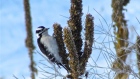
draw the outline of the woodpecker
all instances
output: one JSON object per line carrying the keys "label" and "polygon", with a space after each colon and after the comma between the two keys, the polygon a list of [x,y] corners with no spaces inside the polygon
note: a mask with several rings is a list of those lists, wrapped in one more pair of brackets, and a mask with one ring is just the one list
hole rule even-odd
{"label": "woodpecker", "polygon": [[62,66],[63,67],[68,71],[66,67],[65,66],[64,64],[63,66],[62,60],[59,54],[59,50],[58,45],[56,41],[55,37],[51,36],[48,34],[48,29],[50,28],[46,28],[43,26],[39,26],[36,30],[37,40],[38,46],[43,54],[48,57],[49,60],[54,63],[58,65],[58,67]]}

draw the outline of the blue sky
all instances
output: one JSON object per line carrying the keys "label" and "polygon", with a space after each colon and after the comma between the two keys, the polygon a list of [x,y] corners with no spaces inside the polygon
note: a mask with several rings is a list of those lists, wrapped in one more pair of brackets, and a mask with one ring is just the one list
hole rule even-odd
{"label": "blue sky", "polygon": [[[24,12],[23,1],[21,0],[0,0],[0,77],[2,77],[6,79],[14,79],[13,75],[17,76],[19,78],[23,78],[22,75],[23,75],[28,79],[29,79],[30,74],[29,67],[29,58],[27,49],[25,46],[25,42],[26,34],[25,27]],[[37,46],[35,32],[35,30],[38,26],[43,25],[50,28],[50,29],[49,33],[52,34],[53,28],[52,30],[52,25],[56,22],[61,24],[62,27],[67,26],[67,21],[69,16],[70,0],[30,0],[32,22],[34,38],[34,43],[36,47],[36,50],[40,51],[39,50]],[[111,0],[87,0],[83,0],[83,13],[84,13],[83,17],[83,22],[84,20],[85,16],[87,13],[91,13],[94,17],[94,21],[96,26],[101,26],[101,22],[106,30],[107,26],[103,19],[101,17],[96,11],[98,11],[104,18],[110,26],[112,22],[111,17],[112,10],[111,7]],[[131,32],[129,38],[130,36],[130,42],[134,43],[136,35],[135,30],[136,30],[140,36],[140,26],[140,25],[137,20],[136,17],[140,20],[140,18],[139,13],[140,15],[139,4],[140,4],[139,0],[131,0],[130,3],[124,8],[127,8],[127,12],[125,12],[126,19],[128,20],[128,26]],[[37,68],[39,65],[39,61],[43,59],[39,54],[34,54],[35,58],[35,62],[37,63]],[[102,38],[99,34],[95,34],[95,39],[98,38]],[[105,62],[101,56],[100,62],[105,63]],[[95,30],[101,30],[97,27],[95,27]],[[93,55],[98,56],[98,53]],[[133,31],[133,27],[136,29],[134,30]],[[100,23],[99,18],[101,21]],[[97,57],[93,58],[96,59]],[[84,26],[84,22],[81,23],[83,23]],[[40,74],[39,77],[41,76]]]}

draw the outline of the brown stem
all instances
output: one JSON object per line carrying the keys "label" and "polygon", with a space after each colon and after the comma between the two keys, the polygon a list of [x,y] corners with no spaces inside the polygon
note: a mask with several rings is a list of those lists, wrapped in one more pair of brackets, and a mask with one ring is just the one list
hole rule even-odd
{"label": "brown stem", "polygon": [[136,45],[137,53],[137,64],[139,72],[139,78],[140,76],[140,36],[137,36],[137,41]]}
{"label": "brown stem", "polygon": [[33,44],[33,40],[32,29],[31,19],[30,12],[30,7],[29,0],[24,0],[24,5],[25,15],[25,19],[26,23],[25,21],[26,25],[26,29],[27,35],[25,43],[26,41],[26,47],[28,48],[30,60],[30,64],[31,76],[32,79],[35,79],[35,73],[37,73],[37,69],[35,67],[35,63],[33,59],[33,51],[35,47]]}
{"label": "brown stem", "polygon": [[94,27],[93,18],[91,14],[87,14],[86,16],[86,20],[85,24],[86,22],[85,27],[85,32],[86,30],[85,35],[85,42],[83,55],[80,59],[80,74],[82,75],[85,71],[86,64],[92,52],[93,39],[94,31]]}
{"label": "brown stem", "polygon": [[74,43],[75,43],[77,52],[81,52],[82,42],[81,35],[82,25],[81,21],[82,11],[82,0],[71,0],[70,16],[70,21],[69,19],[68,24],[71,29],[73,37]]}
{"label": "brown stem", "polygon": [[68,54],[66,52],[66,47],[64,45],[62,32],[62,28],[59,24],[55,23],[54,25],[53,23],[54,31],[54,35],[58,44],[59,50],[59,54],[62,58],[63,63],[69,71],[70,69],[68,63]]}
{"label": "brown stem", "polygon": [[68,27],[69,28],[64,28],[63,32],[64,30],[64,41],[69,52],[69,58],[70,56],[69,64],[71,69],[71,73],[72,79],[78,79],[79,75],[79,62],[76,48],[73,38],[71,31],[72,30]]}
{"label": "brown stem", "polygon": [[[116,34],[116,42],[114,42],[115,47],[118,60],[118,61],[122,61],[121,62],[113,63],[114,64],[112,65],[120,70],[126,69],[125,68],[125,67],[123,63],[124,62],[125,62],[127,55],[127,53],[124,48],[127,48],[128,47],[128,43],[127,39],[128,41],[128,36],[129,34],[126,22],[128,22],[124,19],[125,17],[123,11],[124,10],[123,6],[127,5],[129,2],[129,0],[112,0],[112,5],[113,11],[112,18],[115,23],[115,25],[113,26],[117,27],[117,31],[113,32]],[[116,79],[127,79],[128,75],[127,73],[118,73],[115,78]]]}

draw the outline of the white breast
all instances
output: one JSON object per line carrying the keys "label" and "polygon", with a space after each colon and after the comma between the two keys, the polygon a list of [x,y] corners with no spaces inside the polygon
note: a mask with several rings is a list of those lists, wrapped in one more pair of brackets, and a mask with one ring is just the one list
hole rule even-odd
{"label": "white breast", "polygon": [[45,49],[47,50],[52,54],[53,54],[55,58],[58,62],[62,63],[61,58],[59,55],[59,51],[57,43],[55,38],[51,36],[47,36],[43,35],[41,39],[41,43],[45,45],[44,46],[48,48],[49,49]]}

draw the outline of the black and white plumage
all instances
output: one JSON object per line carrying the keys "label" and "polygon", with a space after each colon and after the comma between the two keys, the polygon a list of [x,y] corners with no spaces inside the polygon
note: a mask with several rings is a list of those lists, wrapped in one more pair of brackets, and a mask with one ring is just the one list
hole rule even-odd
{"label": "black and white plumage", "polygon": [[67,68],[63,65],[62,60],[59,54],[59,50],[56,40],[52,35],[51,37],[48,33],[48,29],[50,28],[45,28],[44,26],[40,26],[36,29],[37,41],[38,45],[42,53],[46,55],[51,62],[56,63],[59,67],[62,66],[67,70]]}

